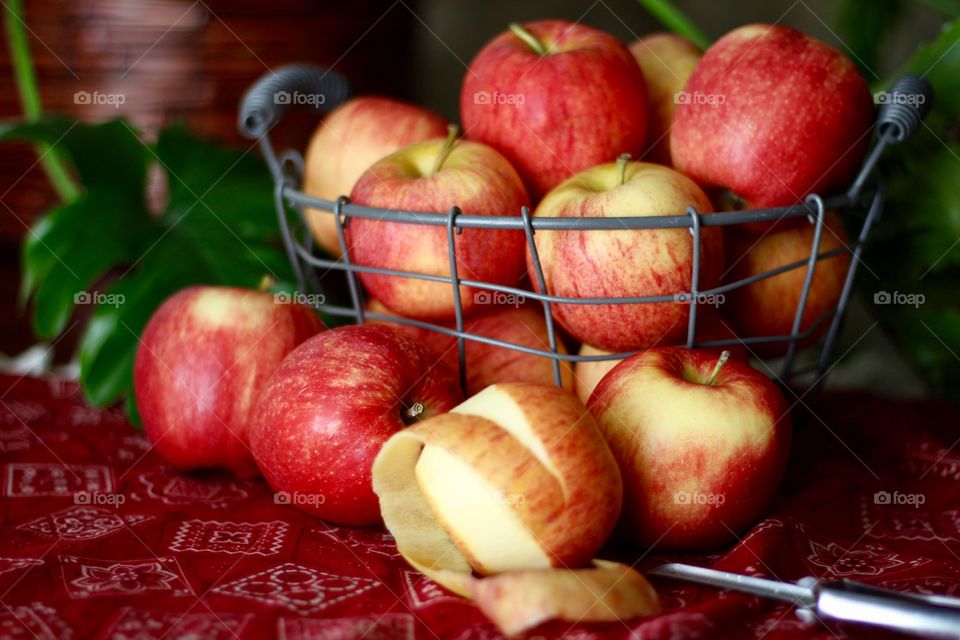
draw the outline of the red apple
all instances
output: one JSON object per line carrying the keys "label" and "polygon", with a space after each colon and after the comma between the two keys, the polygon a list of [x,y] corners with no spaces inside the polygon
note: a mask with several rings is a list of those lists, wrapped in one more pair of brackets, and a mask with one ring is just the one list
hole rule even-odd
{"label": "red apple", "polygon": [[[786,336],[791,333],[795,315],[808,269],[805,265],[727,292],[724,308],[741,337]],[[727,236],[730,265],[726,279],[729,283],[810,258],[815,227],[809,223],[758,236],[748,233],[731,231]],[[851,262],[851,253],[845,252],[817,262],[799,330],[803,333],[838,304]],[[820,254],[847,247],[847,238],[840,220],[833,212],[827,214],[821,237]],[[781,355],[788,349],[786,343],[750,344],[751,350],[763,357]],[[801,342],[799,346],[806,346],[827,329],[830,320],[825,320],[808,340]]]}
{"label": "red apple", "polygon": [[[549,293],[572,298],[649,296],[679,294],[690,289],[693,258],[693,240],[688,228],[605,231],[538,231],[534,238]],[[534,216],[563,218],[680,215],[691,205],[704,214],[712,210],[704,192],[689,178],[669,168],[649,163],[621,162],[600,165],[574,176],[549,193],[537,208]],[[637,304],[553,304],[554,317],[578,340],[611,351],[631,351],[659,344],[676,344],[686,333],[690,305],[680,301]],[[710,289],[718,280],[723,262],[723,236],[718,227],[703,227],[699,289]]]}
{"label": "red apple", "polygon": [[[411,145],[377,162],[361,176],[350,197],[354,203],[371,207],[422,212],[446,212],[457,205],[463,212],[478,215],[518,215],[528,199],[520,178],[504,157],[490,147],[476,142],[456,141],[453,129],[447,140],[437,139]],[[348,224],[347,235],[353,260],[364,265],[450,277],[447,228],[440,226],[415,225],[371,219],[355,218]],[[506,285],[516,285],[524,274],[524,233],[520,230],[464,229],[455,239],[459,277]],[[406,277],[361,274],[362,281],[372,295],[400,314],[420,319],[449,320],[455,317],[455,304],[451,285]],[[468,314],[474,305],[474,290],[461,286],[462,309]]]}
{"label": "red apple", "polygon": [[730,32],[709,48],[684,87],[683,100],[677,105],[671,137],[673,166],[704,185],[728,190],[728,208],[762,208],[793,204],[812,192],[822,193],[845,186],[854,176],[867,148],[874,111],[870,89],[852,62],[832,47],[788,27],[753,23]]}
{"label": "red apple", "polygon": [[[586,361],[577,362],[574,369],[575,393],[585,404],[596,387],[605,375],[624,359]],[[737,340],[738,337],[726,319],[710,307],[699,307],[698,311],[697,324],[697,342],[705,342],[727,340]],[[738,344],[710,348],[718,354],[725,350],[729,351],[733,357],[748,363],[749,353],[745,346]],[[597,348],[589,344],[583,343],[578,354],[582,356],[609,355],[613,352]]]}
{"label": "red apple", "polygon": [[141,337],[134,368],[134,384],[137,407],[147,435],[156,451],[168,462],[181,469],[226,468],[244,477],[257,476],[257,468],[249,451],[248,437],[251,413],[268,379],[288,353],[323,327],[313,310],[300,304],[282,303],[280,298],[269,293],[236,288],[199,286],[182,290],[165,301],[152,316]]}
{"label": "red apple", "polygon": [[[303,190],[306,194],[331,201],[349,194],[362,173],[376,161],[410,144],[445,135],[447,125],[443,118],[422,107],[390,98],[377,96],[362,96],[347,101],[328,114],[315,131],[308,146],[304,160]],[[332,213],[307,208],[307,221],[316,241],[329,254],[340,257],[341,249]]]}
{"label": "red apple", "polygon": [[618,530],[624,540],[643,548],[695,550],[713,548],[728,542],[756,519],[773,496],[783,474],[789,454],[791,429],[787,403],[773,382],[747,364],[733,359],[723,363],[715,352],[672,347],[647,350],[623,361],[601,381],[587,404],[617,459],[624,482],[624,505]]}
{"label": "red apple", "polygon": [[687,80],[702,57],[702,52],[699,47],[684,37],[673,33],[654,33],[641,38],[629,45],[629,49],[643,72],[649,98],[647,149],[643,158],[661,164],[670,165],[669,136],[677,103]]}
{"label": "red apple", "polygon": [[487,44],[472,61],[461,89],[461,119],[468,137],[490,145],[502,152],[516,166],[535,200],[573,174],[626,153],[637,155],[642,151],[646,134],[646,94],[643,75],[624,44],[613,36],[590,27],[561,20],[546,20],[512,26]]}
{"label": "red apple", "polygon": [[[532,382],[549,385],[554,383],[552,359],[468,339],[464,341],[467,372],[467,395],[471,396],[492,384],[510,382]],[[465,319],[464,330],[473,334],[510,343],[516,345],[549,351],[549,341],[542,306],[520,304],[516,305],[494,305]],[[404,324],[392,324],[429,348],[453,370],[459,371],[459,354],[456,337]],[[573,371],[569,362],[561,362],[561,379],[564,389],[571,390],[573,386]],[[372,298],[367,305],[367,310],[387,315],[396,315],[378,300]],[[558,353],[567,354],[566,349],[558,337]]]}
{"label": "red apple", "polygon": [[250,447],[263,474],[282,502],[287,502],[311,514],[337,524],[363,526],[381,522],[378,503],[371,484],[371,465],[381,446],[390,436],[412,423],[448,411],[463,400],[455,374],[424,347],[399,330],[381,325],[352,325],[329,330],[302,344],[284,360],[264,390],[250,430]]}

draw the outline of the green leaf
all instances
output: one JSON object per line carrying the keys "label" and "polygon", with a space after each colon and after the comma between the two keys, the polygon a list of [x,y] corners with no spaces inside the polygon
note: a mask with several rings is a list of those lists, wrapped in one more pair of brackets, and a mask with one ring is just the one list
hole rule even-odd
{"label": "green leaf", "polygon": [[944,116],[953,121],[960,117],[960,44],[960,20],[953,20],[944,24],[939,35],[934,41],[920,46],[905,67],[904,72],[924,76],[934,88],[934,109]]}
{"label": "green leaf", "polygon": [[0,126],[0,140],[19,140],[31,142],[45,142],[66,152],[83,186],[88,190],[102,188],[138,199],[143,199],[149,149],[140,139],[137,132],[123,120],[114,120],[99,124],[80,123],[59,117],[50,117],[28,124],[8,124]]}
{"label": "green leaf", "polygon": [[849,49],[855,62],[867,79],[876,78],[876,71],[879,61],[879,52],[884,42],[884,38],[895,26],[898,20],[902,16],[905,3],[901,0],[844,0],[838,5],[837,25],[843,42]]}
{"label": "green leaf", "polygon": [[87,292],[88,288],[117,264],[132,261],[142,251],[150,223],[143,213],[121,196],[97,191],[88,194],[51,217],[44,217],[40,224],[44,244],[26,244],[24,252],[24,279],[21,290],[32,290],[34,297],[34,328],[37,334],[46,339],[53,339],[64,330],[77,302],[88,304],[99,292]]}

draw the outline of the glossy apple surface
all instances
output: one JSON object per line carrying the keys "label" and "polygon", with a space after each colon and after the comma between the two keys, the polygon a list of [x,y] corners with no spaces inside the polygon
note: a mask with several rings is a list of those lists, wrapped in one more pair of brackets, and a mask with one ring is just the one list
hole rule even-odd
{"label": "glossy apple surface", "polygon": [[677,107],[670,141],[673,166],[706,187],[721,187],[729,192],[729,208],[761,208],[793,204],[812,192],[824,193],[847,186],[859,167],[867,147],[874,115],[873,99],[867,84],[851,61],[834,48],[788,27],[755,23],[731,31],[707,50],[683,89],[688,99]]}
{"label": "glossy apple surface", "polygon": [[739,360],[729,359],[710,383],[719,358],[716,352],[675,348],[653,348],[623,361],[601,381],[587,404],[616,456],[624,481],[624,506],[618,532],[624,540],[640,548],[694,550],[714,548],[732,540],[760,516],[777,489],[789,455],[791,428],[788,406],[778,388],[765,376]]}
{"label": "glossy apple surface", "polygon": [[490,41],[474,58],[464,79],[460,103],[461,120],[468,137],[490,145],[502,152],[518,170],[526,183],[533,198],[537,199],[571,175],[601,163],[611,161],[624,152],[638,155],[643,149],[646,136],[647,101],[643,75],[624,44],[615,37],[590,27],[561,20],[544,20],[521,25],[530,39],[525,40],[509,30]]}
{"label": "glossy apple surface", "polygon": [[[362,173],[378,160],[410,144],[445,135],[447,126],[443,118],[424,108],[399,100],[378,96],[361,96],[349,100],[330,112],[319,125],[311,138],[304,159],[303,189],[306,194],[334,202],[341,196],[348,196]],[[333,215],[329,212],[306,209],[307,222],[316,241],[329,254],[339,257],[341,250]]]}
{"label": "glossy apple surface", "polygon": [[[462,140],[450,146],[451,140],[436,139],[411,145],[377,162],[362,175],[351,194],[353,203],[394,210],[443,213],[458,205],[463,213],[479,215],[519,215],[521,207],[528,204],[525,188],[516,172],[501,154],[480,143]],[[352,258],[358,264],[450,277],[447,228],[440,226],[417,225],[371,219],[355,218],[346,229]],[[458,277],[515,286],[524,274],[524,235],[522,230],[498,230],[470,228],[455,236]],[[420,319],[451,320],[455,317],[454,295],[450,284],[403,277],[362,273],[360,279],[373,296],[401,315]],[[474,290],[462,285],[460,291],[464,312],[469,313],[474,305]]]}
{"label": "glossy apple surface", "polygon": [[322,324],[312,309],[298,304],[280,303],[273,294],[245,289],[221,287],[192,287],[178,292],[163,303],[151,318],[142,335],[134,367],[134,384],[137,407],[147,435],[156,451],[168,462],[181,469],[226,468],[245,478],[259,473],[249,450],[248,435],[252,411],[269,378],[287,354],[303,341],[322,330]]}
{"label": "glossy apple surface", "polygon": [[462,398],[455,374],[407,335],[390,327],[374,325],[352,325],[329,330],[302,344],[285,359],[264,389],[250,433],[250,446],[267,482],[285,501],[311,514],[336,524],[364,526],[381,522],[379,507],[371,485],[371,466],[383,442],[409,424],[451,410]]}
{"label": "glossy apple surface", "polygon": [[[554,295],[576,298],[676,295],[689,290],[693,264],[693,239],[688,228],[576,231],[537,231],[535,241],[548,291]],[[712,210],[706,195],[692,180],[669,168],[650,163],[617,163],[602,164],[572,177],[549,193],[536,209],[535,217],[565,218],[682,215],[689,205],[706,214]],[[580,341],[614,352],[636,350],[656,344],[675,344],[686,332],[690,305],[680,301],[635,304],[589,304],[555,303],[552,311],[561,325]],[[699,288],[706,291],[717,283],[723,264],[723,237],[718,227],[703,227]],[[528,252],[529,271],[533,274],[532,255]]]}

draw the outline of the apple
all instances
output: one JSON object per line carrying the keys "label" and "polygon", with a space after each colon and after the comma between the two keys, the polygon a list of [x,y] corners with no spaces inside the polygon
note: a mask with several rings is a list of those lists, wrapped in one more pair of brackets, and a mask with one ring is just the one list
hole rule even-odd
{"label": "apple", "polygon": [[[391,437],[380,451],[373,465],[373,486],[380,500],[384,523],[397,541],[398,550],[411,565],[456,593],[472,598],[506,633],[515,633],[553,617],[588,621],[617,619],[657,610],[656,597],[640,575],[620,564],[595,562],[595,569],[583,569],[609,536],[620,514],[622,483],[615,460],[585,406],[570,393],[556,387],[526,383],[509,383],[490,386],[444,415],[435,416]],[[474,572],[493,578],[474,579]]]}
{"label": "apple", "polygon": [[[376,161],[410,144],[445,135],[447,124],[441,117],[422,107],[395,99],[378,96],[361,96],[349,100],[330,112],[316,129],[307,148],[304,160],[303,192],[309,195],[331,201],[349,194],[362,173]],[[331,212],[307,208],[305,212],[308,225],[318,245],[331,255],[339,258],[341,250],[334,218]]]}
{"label": "apple", "polygon": [[[350,195],[354,203],[371,207],[422,212],[446,212],[456,205],[465,213],[477,215],[519,215],[521,207],[529,203],[525,189],[517,173],[505,158],[492,148],[476,142],[456,140],[456,129],[452,127],[448,138],[416,143],[378,161],[361,176]],[[355,217],[346,228],[353,262],[374,267],[396,269],[450,277],[447,229],[443,226],[416,225]],[[522,230],[464,229],[455,238],[458,277],[505,285],[516,285],[523,276],[525,236]],[[373,296],[400,314],[418,319],[451,320],[456,315],[452,285],[413,278],[362,273],[361,280]],[[469,313],[474,307],[474,290],[461,285],[460,292],[464,312]]]}
{"label": "apple", "polygon": [[723,188],[729,208],[761,208],[790,205],[812,192],[822,193],[848,185],[859,168],[870,138],[869,134],[874,118],[874,104],[867,84],[850,60],[828,45],[792,29],[779,25],[753,24],[730,31],[707,50],[685,86],[682,101],[677,105],[670,142],[673,166],[705,186]]}
{"label": "apple", "polygon": [[[601,379],[625,358],[618,359],[585,361],[576,362],[574,370],[576,396],[586,403]],[[711,307],[698,307],[697,332],[697,342],[704,342],[739,339],[727,321]],[[725,350],[729,351],[732,357],[749,362],[749,354],[745,346],[735,344],[730,346],[714,347],[710,348],[718,354]],[[584,342],[579,351],[580,356],[610,355],[614,352],[601,349]]]}
{"label": "apple", "polygon": [[535,200],[572,175],[625,153],[640,154],[646,138],[647,98],[643,75],[624,44],[613,36],[584,25],[561,20],[547,20],[515,25],[488,43],[474,58],[463,81],[460,104],[461,119],[468,138],[488,144],[503,153],[521,174]]}
{"label": "apple", "polygon": [[226,468],[243,477],[257,476],[258,471],[247,445],[252,410],[268,379],[287,354],[302,342],[324,328],[311,308],[295,303],[283,303],[280,297],[266,292],[226,287],[197,286],[182,290],[166,300],[151,317],[141,337],[134,364],[134,387],[137,406],[145,431],[155,450],[169,463],[181,469]]}
{"label": "apple", "polygon": [[[554,373],[551,359],[473,340],[465,339],[467,396],[472,395],[492,384],[507,382],[534,382],[544,384],[554,384]],[[542,306],[526,304],[494,305],[465,319],[464,330],[476,335],[526,347],[549,351],[549,340]],[[407,333],[429,348],[453,370],[459,371],[459,354],[456,337],[409,325],[396,323],[392,325]],[[570,362],[560,361],[562,386],[570,391],[573,387],[573,370]],[[396,315],[378,300],[372,298],[367,304],[367,310],[386,315]],[[558,335],[557,340],[557,352],[566,355],[567,351]],[[448,324],[449,328],[454,329],[456,325]],[[370,320],[375,323],[388,321]]]}
{"label": "apple", "polygon": [[[724,307],[738,333],[744,337],[790,335],[808,269],[805,265],[785,272],[727,292]],[[759,237],[749,233],[732,231],[727,236],[731,264],[726,279],[730,283],[810,258],[815,228],[812,224],[782,229]],[[804,332],[838,304],[852,258],[848,251],[832,257],[818,260],[802,317],[800,331]],[[821,236],[820,254],[847,247],[848,240],[839,217],[828,211]],[[781,355],[787,351],[787,343],[762,343],[749,345],[752,351],[763,357]],[[828,329],[830,323],[826,319],[810,337],[797,346],[806,346]]]}
{"label": "apple", "polygon": [[[693,263],[693,241],[689,228],[575,231],[538,231],[534,237],[548,292],[570,298],[649,296],[679,294],[689,290]],[[708,198],[693,181],[673,169],[650,163],[628,162],[622,157],[618,162],[599,165],[570,178],[550,192],[537,207],[534,216],[560,218],[680,215],[691,205],[704,214],[712,211]],[[552,309],[557,321],[578,340],[614,352],[637,350],[659,343],[676,344],[686,333],[690,305],[679,301],[634,304],[553,304]],[[718,280],[723,264],[723,235],[718,227],[703,227],[701,234],[700,290],[712,288]],[[533,273],[532,257],[528,250],[528,270]]]}
{"label": "apple", "polygon": [[641,548],[696,550],[714,548],[729,542],[757,518],[775,493],[789,457],[791,426],[788,405],[773,382],[747,364],[709,351],[669,347],[644,351],[621,362],[599,384],[587,404],[617,459],[624,480],[624,504],[618,534],[627,542]]}
{"label": "apple", "polygon": [[703,51],[687,38],[673,33],[655,33],[640,38],[629,45],[629,50],[643,72],[649,100],[647,147],[644,158],[652,162],[667,165],[671,164],[669,142],[669,137],[677,102],[684,97],[682,92],[687,80],[702,57]]}
{"label": "apple", "polygon": [[463,399],[454,373],[408,335],[391,327],[375,325],[350,325],[329,330],[303,343],[283,361],[263,390],[250,430],[250,446],[259,467],[281,502],[286,502],[324,520],[343,525],[364,526],[381,523],[378,501],[371,487],[371,465],[383,442],[407,425],[450,410]]}

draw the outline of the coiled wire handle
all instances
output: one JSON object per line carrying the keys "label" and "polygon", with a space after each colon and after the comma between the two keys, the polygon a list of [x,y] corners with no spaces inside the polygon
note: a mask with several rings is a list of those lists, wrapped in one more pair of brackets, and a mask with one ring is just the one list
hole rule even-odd
{"label": "coiled wire handle", "polygon": [[919,127],[922,120],[931,108],[933,100],[933,88],[925,78],[914,75],[907,75],[899,78],[888,91],[879,93],[877,97],[879,104],[877,125],[879,136],[888,138],[891,143],[899,143],[912,135]]}
{"label": "coiled wire handle", "polygon": [[322,113],[326,113],[344,101],[349,96],[349,85],[343,77],[335,72],[307,65],[286,65],[263,76],[249,88],[242,98],[239,114],[238,127],[242,134],[251,139],[259,138],[268,132],[271,127],[281,120],[292,106],[310,108]]}

